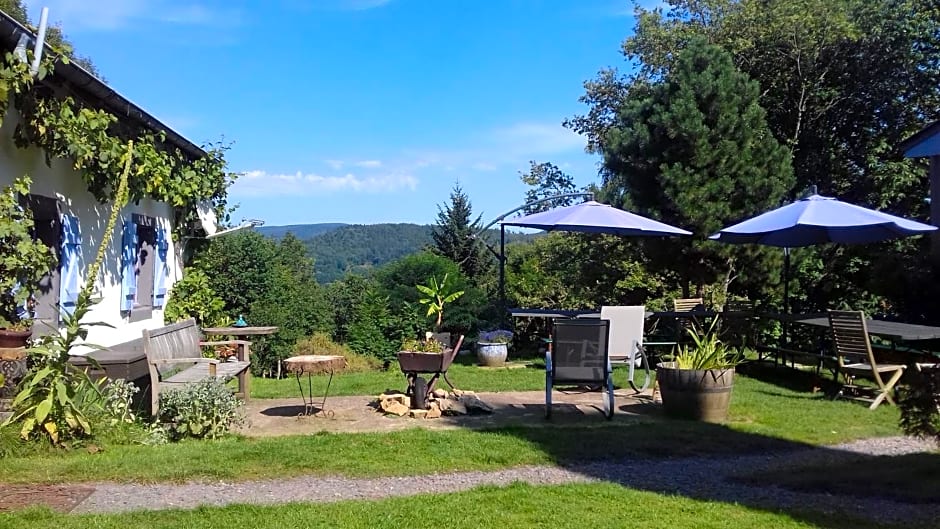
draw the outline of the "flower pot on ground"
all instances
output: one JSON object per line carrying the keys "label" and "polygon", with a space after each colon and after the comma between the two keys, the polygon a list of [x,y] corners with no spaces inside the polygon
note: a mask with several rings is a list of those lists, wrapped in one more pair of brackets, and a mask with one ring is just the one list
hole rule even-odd
{"label": "flower pot on ground", "polygon": [[508,349],[513,337],[513,332],[506,330],[497,329],[495,330],[482,332],[477,343],[477,357],[480,364],[487,367],[497,367],[505,365],[508,354]]}
{"label": "flower pot on ground", "polygon": [[740,360],[739,355],[730,349],[717,338],[714,322],[708,332],[701,334],[694,328],[688,330],[694,344],[682,348],[674,361],[661,363],[657,366],[656,377],[661,393],[665,415],[672,417],[713,422],[722,422],[727,419],[733,389],[735,366]]}

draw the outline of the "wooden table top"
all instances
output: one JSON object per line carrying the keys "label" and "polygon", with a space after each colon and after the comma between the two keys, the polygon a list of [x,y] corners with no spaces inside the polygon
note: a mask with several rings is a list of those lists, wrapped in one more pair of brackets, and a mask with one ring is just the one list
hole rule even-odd
{"label": "wooden table top", "polygon": [[288,372],[298,374],[305,373],[314,374],[325,373],[340,370],[346,367],[347,363],[343,356],[333,355],[301,355],[288,358],[283,361]]}
{"label": "wooden table top", "polygon": [[240,336],[261,335],[268,335],[273,334],[278,331],[278,327],[274,326],[252,326],[240,327],[229,326],[225,327],[219,327],[203,328],[202,330],[204,334],[206,334]]}
{"label": "wooden table top", "polygon": [[[872,319],[866,319],[866,325],[867,329],[870,334],[895,338],[901,340],[908,340],[912,341],[921,340],[940,339],[940,327],[922,325]],[[796,323],[824,327],[829,327],[828,317],[800,318],[792,320]]]}

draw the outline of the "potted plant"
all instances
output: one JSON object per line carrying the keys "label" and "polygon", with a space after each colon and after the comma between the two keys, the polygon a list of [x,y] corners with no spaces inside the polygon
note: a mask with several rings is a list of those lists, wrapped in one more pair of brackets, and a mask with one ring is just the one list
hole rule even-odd
{"label": "potted plant", "polygon": [[727,420],[734,380],[735,367],[741,360],[740,354],[728,347],[718,338],[715,330],[717,319],[705,333],[701,333],[694,327],[688,330],[693,344],[681,348],[674,361],[659,363],[655,374],[660,388],[665,413],[673,417],[698,420],[709,422],[721,422]]}
{"label": "potted plant", "polygon": [[[445,345],[433,337],[434,333],[427,331],[422,339],[407,339],[403,341],[401,350],[398,354],[399,363],[403,372],[435,372],[440,370]],[[444,307],[448,303],[454,301],[463,295],[464,291],[453,291],[446,272],[443,278],[439,283],[436,278],[432,277],[427,285],[416,285],[417,290],[424,295],[418,302],[428,305],[427,317],[435,317],[435,330],[439,331],[443,320]],[[438,369],[429,369],[437,365]]]}
{"label": "potted plant", "polygon": [[481,332],[477,344],[477,357],[481,365],[491,367],[498,367],[504,365],[508,354],[508,347],[514,337],[512,331],[501,329]]}
{"label": "potted plant", "polygon": [[32,233],[34,224],[31,211],[21,205],[21,199],[28,194],[31,182],[27,175],[13,181],[11,185],[0,190],[0,349],[25,347],[31,334],[31,295],[39,289],[40,281],[55,267],[56,259],[51,249],[33,237]]}

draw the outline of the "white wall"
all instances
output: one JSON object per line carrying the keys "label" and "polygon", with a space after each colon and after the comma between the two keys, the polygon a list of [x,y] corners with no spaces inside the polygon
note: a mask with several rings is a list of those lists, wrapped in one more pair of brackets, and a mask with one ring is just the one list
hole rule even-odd
{"label": "white wall", "polygon": [[[110,204],[102,205],[89,193],[80,173],[73,169],[69,160],[53,159],[51,168],[46,164],[43,152],[37,148],[19,149],[13,142],[12,135],[19,117],[11,108],[0,127],[0,188],[27,173],[33,181],[31,193],[58,198],[61,212],[79,217],[82,239],[82,267],[83,277],[95,257],[111,209]],[[164,321],[162,309],[154,309],[150,319],[132,322],[120,312],[121,277],[120,272],[121,222],[118,218],[102,269],[96,282],[97,296],[103,298],[86,316],[86,322],[106,322],[115,328],[101,326],[89,327],[88,343],[108,346],[140,338],[142,329],[161,327]],[[138,213],[156,218],[160,228],[169,228],[172,217],[172,208],[167,204],[147,199],[137,204],[131,203],[123,208],[122,215],[126,217]],[[182,276],[182,264],[177,252],[175,240],[169,242],[170,271],[165,283],[168,289]]]}

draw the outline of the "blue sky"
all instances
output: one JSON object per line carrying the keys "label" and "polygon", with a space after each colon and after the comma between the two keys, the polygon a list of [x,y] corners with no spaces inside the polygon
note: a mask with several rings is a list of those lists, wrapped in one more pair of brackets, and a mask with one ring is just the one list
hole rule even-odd
{"label": "blue sky", "polygon": [[231,202],[239,206],[232,219],[261,218],[271,225],[329,222],[363,223],[396,222],[432,223],[458,181],[485,222],[522,203],[526,188],[518,178],[530,160],[556,162],[581,185],[596,180],[596,158],[583,153],[584,139],[560,127],[563,119],[586,109],[578,101],[584,82],[605,66],[625,66],[618,47],[634,24],[631,0],[521,0],[517,1],[373,0],[198,0],[27,0],[32,19],[38,20],[40,6],[50,7],[50,20],[61,25],[80,55],[90,56],[112,87],[197,144],[223,139],[234,142],[227,156],[231,170],[245,174],[230,190]]}

